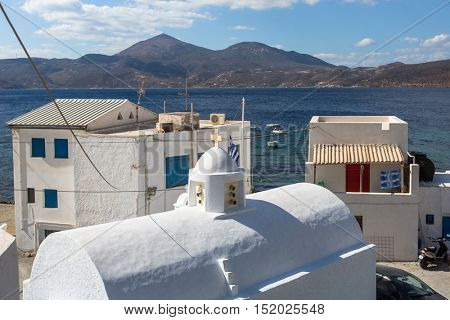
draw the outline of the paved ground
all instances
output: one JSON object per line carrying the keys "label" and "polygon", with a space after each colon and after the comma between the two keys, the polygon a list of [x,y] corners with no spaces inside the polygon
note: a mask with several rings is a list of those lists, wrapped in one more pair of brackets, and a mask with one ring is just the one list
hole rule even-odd
{"label": "paved ground", "polygon": [[8,226],[6,231],[15,236],[15,222],[14,205],[12,204],[6,204],[0,203],[0,225],[6,222]]}
{"label": "paved ground", "polygon": [[426,283],[436,291],[450,300],[450,270],[449,266],[441,266],[434,269],[426,270],[421,269],[417,262],[400,262],[384,263],[384,262],[379,264],[381,264],[399,268],[411,273],[419,278]]}

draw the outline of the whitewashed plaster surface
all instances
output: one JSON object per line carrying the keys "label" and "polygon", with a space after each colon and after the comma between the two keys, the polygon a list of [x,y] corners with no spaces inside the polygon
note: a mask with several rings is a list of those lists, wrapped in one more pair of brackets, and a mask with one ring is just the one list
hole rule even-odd
{"label": "whitewashed plaster surface", "polygon": [[[51,234],[43,243],[36,257],[30,280],[25,286],[25,299],[230,299],[226,282],[217,259],[228,258],[241,294],[237,298],[258,298],[264,291],[271,298],[282,297],[286,292],[275,294],[276,290],[282,290],[283,286],[292,292],[292,288],[303,283],[320,288],[316,295],[324,299],[336,297],[336,289],[330,290],[334,278],[341,287],[341,299],[374,298],[375,287],[374,276],[375,259],[371,249],[363,242],[359,226],[344,203],[326,189],[314,185],[301,183],[254,194],[247,197],[247,207],[239,213],[225,215],[203,212],[197,207],[188,207],[151,216],[167,233],[160,229],[150,217],[139,217],[120,222],[82,228]],[[302,298],[308,298],[310,291],[306,290]],[[298,282],[302,272],[306,272],[302,281]],[[269,291],[261,290],[271,284]],[[75,251],[77,255],[67,255]],[[332,271],[334,276],[326,275]],[[169,235],[180,244],[175,243]]]}
{"label": "whitewashed plaster surface", "polygon": [[[19,299],[19,287],[18,266],[17,249],[15,239],[13,236],[8,233],[0,226],[0,300],[4,300]],[[2,225],[5,226],[6,230],[6,225]]]}

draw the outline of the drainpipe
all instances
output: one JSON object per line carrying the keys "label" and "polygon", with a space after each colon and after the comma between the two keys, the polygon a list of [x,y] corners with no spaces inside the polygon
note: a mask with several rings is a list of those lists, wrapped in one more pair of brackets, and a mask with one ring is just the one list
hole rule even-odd
{"label": "drainpipe", "polygon": [[402,161],[400,171],[401,187],[401,193],[404,193],[405,190],[404,185],[404,164]]}

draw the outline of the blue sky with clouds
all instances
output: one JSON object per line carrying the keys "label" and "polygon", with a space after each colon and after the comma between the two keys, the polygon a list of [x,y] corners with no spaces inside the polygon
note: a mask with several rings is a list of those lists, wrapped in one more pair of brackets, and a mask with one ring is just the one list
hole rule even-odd
{"label": "blue sky with clouds", "polygon": [[[368,53],[376,49],[441,6],[448,4],[440,10],[385,47],[371,54],[360,65],[371,66],[398,61],[414,63],[450,58],[450,1],[444,0],[251,0],[31,0],[4,0],[3,3],[17,11],[80,53],[96,53],[113,54],[138,41],[143,40],[164,32],[184,41],[212,49],[222,49],[240,41],[258,41],[287,50],[293,50],[314,55],[334,64],[352,65]],[[13,11],[6,8],[33,55],[47,58],[60,57],[77,58],[76,54],[57,42]],[[1,16],[0,31],[0,58],[13,58],[24,56]]]}

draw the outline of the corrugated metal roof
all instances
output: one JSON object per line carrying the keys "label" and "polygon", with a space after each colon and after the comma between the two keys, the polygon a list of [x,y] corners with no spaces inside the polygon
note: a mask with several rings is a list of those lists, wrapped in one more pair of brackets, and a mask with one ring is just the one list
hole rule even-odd
{"label": "corrugated metal roof", "polygon": [[[70,125],[74,127],[85,127],[91,122],[99,117],[124,104],[125,103],[132,103],[125,99],[56,99],[57,103]],[[40,126],[67,126],[53,102],[49,103],[20,116],[6,123],[10,126]]]}
{"label": "corrugated metal roof", "polygon": [[404,161],[404,156],[399,146],[395,144],[315,144],[313,150],[313,163],[321,165],[326,164],[340,164],[363,163],[399,163]]}

